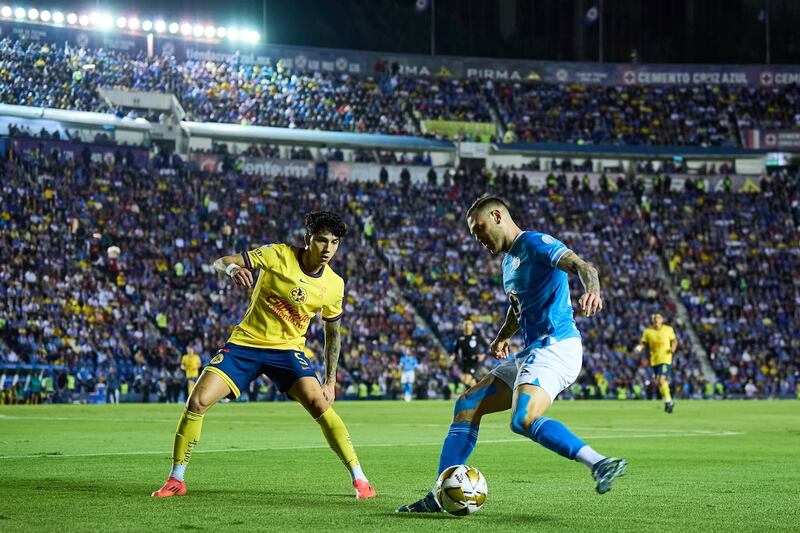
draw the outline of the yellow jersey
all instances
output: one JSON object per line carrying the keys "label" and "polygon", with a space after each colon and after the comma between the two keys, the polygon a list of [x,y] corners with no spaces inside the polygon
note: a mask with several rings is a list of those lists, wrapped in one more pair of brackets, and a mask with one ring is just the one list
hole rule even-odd
{"label": "yellow jersey", "polygon": [[650,354],[650,365],[653,366],[663,364],[672,364],[672,360],[671,341],[676,338],[673,328],[667,325],[663,325],[658,330],[649,327],[644,330],[640,343],[648,346]]}
{"label": "yellow jersey", "polygon": [[202,365],[202,362],[200,356],[196,354],[190,355],[191,354],[186,354],[181,357],[181,366],[184,371],[187,378],[196,378],[199,374],[199,370]]}
{"label": "yellow jersey", "polygon": [[259,269],[260,273],[252,294],[249,306],[241,322],[235,326],[228,342],[248,347],[304,351],[305,335],[312,318],[320,311],[323,320],[331,322],[339,319],[343,311],[344,280],[327,265],[316,275],[303,270],[299,260],[301,249],[285,244],[269,244],[242,254],[247,269]]}

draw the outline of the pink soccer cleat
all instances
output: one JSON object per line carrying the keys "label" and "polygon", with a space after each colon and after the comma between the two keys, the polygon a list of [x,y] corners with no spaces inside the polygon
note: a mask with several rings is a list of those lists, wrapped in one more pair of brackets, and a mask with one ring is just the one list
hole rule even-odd
{"label": "pink soccer cleat", "polygon": [[353,481],[353,485],[355,492],[356,499],[368,499],[376,497],[377,493],[370,483],[366,480],[360,480],[358,479]]}
{"label": "pink soccer cleat", "polygon": [[159,490],[152,493],[151,497],[163,497],[182,496],[186,494],[187,490],[185,482],[177,480],[173,477],[169,477],[163,486]]}

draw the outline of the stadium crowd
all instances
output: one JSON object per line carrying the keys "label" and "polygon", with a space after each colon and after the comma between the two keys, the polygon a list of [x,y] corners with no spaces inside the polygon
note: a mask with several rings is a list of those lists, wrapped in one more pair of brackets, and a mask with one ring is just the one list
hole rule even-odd
{"label": "stadium crowd", "polygon": [[[648,317],[657,310],[674,317],[676,307],[670,301],[659,274],[656,241],[639,213],[640,207],[634,195],[627,190],[605,198],[593,190],[546,188],[532,194],[523,194],[521,189],[501,180],[494,183],[495,191],[515,200],[513,208],[521,225],[558,236],[580,255],[598,266],[607,301],[603,313],[590,320],[578,318],[585,349],[583,385],[594,387],[589,394],[616,395],[620,389],[638,397],[649,393],[648,360],[632,353]],[[424,186],[407,195],[400,186],[392,185],[357,197],[363,213],[375,226],[375,240],[390,269],[400,282],[405,296],[429,322],[450,351],[465,317],[475,321],[485,337],[491,340],[507,309],[507,300],[501,286],[499,257],[493,257],[478,247],[468,233],[462,216],[473,199],[484,190],[479,176],[473,176],[469,183],[457,183],[451,188]],[[683,346],[674,368],[674,385],[691,393],[705,388],[698,358],[692,353],[685,339],[681,338]],[[580,284],[576,278],[572,284],[573,302],[580,297]]]}
{"label": "stadium crowd", "polygon": [[[585,366],[573,396],[641,397],[650,394],[647,359],[632,354],[648,316],[658,309],[670,320],[676,316],[657,266],[662,252],[702,337],[726,393],[740,394],[744,378],[753,378],[761,396],[791,395],[796,391],[798,339],[790,324],[796,319],[796,303],[776,297],[779,285],[789,284],[797,265],[797,248],[779,244],[797,242],[797,177],[767,181],[762,195],[730,194],[722,197],[696,192],[657,194],[640,202],[641,191],[623,189],[612,193],[554,185],[522,194],[522,183],[459,171],[443,184],[388,183],[375,186],[318,179],[312,188],[305,180],[244,176],[233,171],[218,175],[165,168],[150,170],[110,162],[66,161],[56,152],[5,161],[0,218],[0,356],[5,364],[54,365],[73,378],[76,390],[94,391],[99,383],[175,399],[180,393],[179,356],[191,347],[207,360],[222,344],[247,305],[247,295],[215,275],[209,265],[215,257],[276,241],[301,242],[303,212],[323,207],[346,213],[352,227],[334,266],[347,279],[342,365],[339,382],[346,397],[395,397],[399,389],[398,357],[405,352],[417,357],[420,396],[450,394],[458,382],[458,371],[448,358],[462,321],[471,317],[489,340],[507,306],[499,278],[499,259],[479,250],[467,232],[462,215],[475,196],[489,189],[511,198],[521,225],[554,234],[599,268],[607,304],[603,313],[592,320],[578,319],[585,341]],[[673,381],[679,395],[705,395],[709,389],[680,324],[676,324],[681,346],[675,361]],[[310,331],[308,351],[321,368],[321,330],[315,322]],[[578,300],[579,283],[573,279],[573,300]],[[709,302],[720,302],[721,311],[713,313]],[[768,267],[771,277],[755,276]],[[733,216],[746,211],[752,219]],[[771,245],[752,248],[753,241]]]}
{"label": "stadium crowd", "polygon": [[[419,120],[436,119],[497,123],[508,131],[507,141],[645,145],[737,146],[742,128],[800,129],[800,113],[796,113],[797,85],[757,88],[735,88],[724,86],[641,87],[631,86],[609,87],[578,84],[553,84],[529,81],[499,82],[402,75],[391,69],[363,75],[292,70],[280,64],[259,66],[240,63],[238,56],[226,61],[179,61],[171,56],[147,56],[100,49],[69,48],[53,44],[3,38],[0,42],[0,101],[11,104],[109,112],[138,117],[141,111],[111,108],[97,90],[104,88],[175,93],[190,120],[353,132],[422,135]],[[169,120],[164,114],[145,113],[151,120]]]}
{"label": "stadium crowd", "polygon": [[[100,381],[107,384],[111,376],[142,393],[151,392],[166,398],[168,387],[180,379],[179,357],[190,345],[207,360],[223,345],[232,325],[243,315],[249,296],[215,275],[209,262],[219,256],[272,242],[302,243],[302,218],[306,211],[323,207],[347,213],[350,188],[331,182],[320,192],[313,192],[303,180],[256,178],[231,173],[212,176],[168,169],[154,171],[117,164],[66,160],[56,152],[4,162],[3,202],[0,211],[0,317],[0,358],[2,363],[56,366],[74,378],[76,391],[92,392]],[[343,361],[357,379],[375,379],[378,369],[390,369],[381,386],[391,389],[392,365],[401,351],[408,350],[423,358],[435,345],[428,329],[414,321],[412,311],[403,304],[395,284],[376,259],[357,226],[345,242],[334,267],[348,280]],[[309,354],[321,354],[321,331],[317,324],[310,330]],[[371,357],[382,353],[379,366]]]}
{"label": "stadium crowd", "polygon": [[651,226],[663,245],[665,260],[704,346],[708,349],[715,370],[729,392],[743,394],[748,384],[754,385],[760,394],[771,397],[791,395],[797,388],[800,366],[800,333],[796,326],[800,317],[800,288],[796,275],[800,266],[800,192],[797,176],[780,173],[761,181],[761,194],[749,194],[689,192],[681,195],[656,196],[652,199]]}
{"label": "stadium crowd", "polygon": [[[353,228],[333,266],[348,280],[340,386],[346,397],[396,397],[400,390],[398,358],[408,352],[421,361],[417,371],[420,397],[453,393],[459,386],[459,372],[449,359],[463,319],[471,318],[489,341],[506,309],[498,260],[477,248],[466,230],[462,215],[477,196],[489,190],[510,198],[521,226],[551,233],[598,266],[607,301],[604,312],[592,320],[578,319],[585,341],[585,370],[567,397],[643,397],[652,393],[646,357],[631,354],[650,313],[659,310],[676,326],[680,343],[671,380],[679,396],[738,395],[772,397],[797,395],[800,340],[796,328],[800,290],[797,285],[800,200],[797,175],[779,174],[762,181],[760,193],[709,192],[694,187],[668,192],[668,173],[685,171],[681,162],[668,162],[657,169],[643,160],[636,180],[619,177],[595,191],[575,175],[570,183],[565,172],[590,172],[594,164],[551,163],[545,187],[537,191],[511,169],[433,173],[426,184],[380,182],[377,186],[329,181],[319,172],[315,181],[247,176],[230,164],[213,176],[166,156],[150,169],[137,168],[126,155],[112,161],[68,160],[57,151],[4,160],[0,217],[0,364],[58,368],[56,373],[4,392],[1,399],[16,401],[32,390],[134,390],[145,399],[175,400],[183,394],[180,355],[191,348],[209,360],[246,308],[247,295],[213,273],[210,264],[214,257],[276,241],[302,242],[302,214],[318,207],[344,212]],[[98,91],[102,87],[175,93],[191,119],[326,130],[418,135],[422,119],[498,122],[522,141],[619,144],[734,145],[738,128],[800,129],[797,86],[738,88],[719,86],[669,87],[621,87],[442,79],[399,75],[395,70],[360,76],[290,70],[283,67],[200,61],[58,46],[5,38],[0,41],[0,102],[127,114],[128,110],[110,109]],[[676,286],[719,381],[706,382],[700,365],[665,287],[667,281]],[[355,159],[385,163],[431,163],[418,156],[359,150]],[[321,329],[313,324],[307,350],[321,367]],[[253,146],[252,156],[277,157],[277,146]],[[309,149],[293,147],[287,157],[312,160]],[[265,381],[248,393],[277,397]],[[342,151],[332,146],[323,153],[326,160],[342,161]],[[700,172],[730,174],[736,169],[726,166]],[[579,297],[579,283],[573,279],[573,301]],[[33,135],[10,126],[10,135]],[[650,192],[644,184],[661,184]]]}

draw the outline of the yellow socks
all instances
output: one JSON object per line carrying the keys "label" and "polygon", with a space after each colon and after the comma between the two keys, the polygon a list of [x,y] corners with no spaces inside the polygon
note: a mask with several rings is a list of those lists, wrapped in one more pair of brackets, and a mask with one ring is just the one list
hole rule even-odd
{"label": "yellow socks", "polygon": [[338,456],[342,462],[349,470],[353,479],[365,479],[361,470],[358,459],[345,424],[331,407],[318,418],[316,420],[320,425],[322,431],[330,447]]}
{"label": "yellow socks", "polygon": [[193,450],[198,443],[202,427],[203,415],[192,412],[187,409],[184,412],[179,422],[176,432],[173,449],[173,467],[171,476],[183,482],[184,473],[190,459]]}
{"label": "yellow socks", "polygon": [[669,387],[669,383],[667,382],[663,382],[659,385],[659,389],[662,395],[663,400],[666,402],[672,402],[672,399]]}

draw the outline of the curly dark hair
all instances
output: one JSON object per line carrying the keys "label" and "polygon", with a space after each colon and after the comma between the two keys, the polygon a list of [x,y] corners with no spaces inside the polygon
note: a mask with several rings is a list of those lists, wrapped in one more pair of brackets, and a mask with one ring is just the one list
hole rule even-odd
{"label": "curly dark hair", "polygon": [[342,237],[347,233],[348,228],[339,215],[329,211],[314,211],[307,214],[305,218],[305,226],[308,235],[312,235],[320,231],[328,231],[337,237]]}

